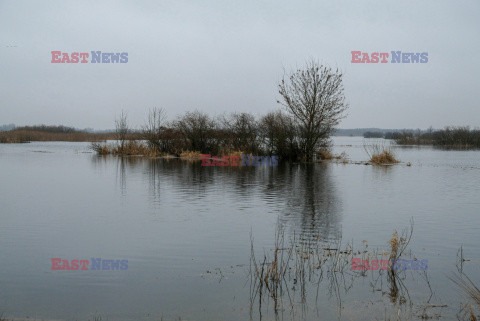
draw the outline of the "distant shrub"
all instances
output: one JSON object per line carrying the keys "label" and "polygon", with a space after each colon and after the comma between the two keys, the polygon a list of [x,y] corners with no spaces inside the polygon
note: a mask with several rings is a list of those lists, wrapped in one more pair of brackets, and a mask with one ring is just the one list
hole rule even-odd
{"label": "distant shrub", "polygon": [[398,139],[400,137],[401,133],[397,132],[386,132],[384,136],[385,139],[389,139],[394,140]]}
{"label": "distant shrub", "polygon": [[430,145],[457,148],[480,148],[480,129],[471,130],[468,126],[463,127],[459,127],[446,127],[441,130],[430,130],[423,133],[419,132],[404,132],[395,137],[394,138],[397,143],[401,145]]}
{"label": "distant shrub", "polygon": [[364,139],[365,138],[383,138],[384,136],[385,135],[381,132],[372,132],[368,131],[363,134]]}

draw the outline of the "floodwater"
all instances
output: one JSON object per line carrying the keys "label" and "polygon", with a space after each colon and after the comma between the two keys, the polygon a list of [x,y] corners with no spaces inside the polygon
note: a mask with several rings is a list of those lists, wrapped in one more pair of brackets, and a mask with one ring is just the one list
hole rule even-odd
{"label": "floodwater", "polygon": [[[228,167],[202,167],[199,162],[194,163],[172,159],[98,157],[90,151],[88,143],[37,142],[28,144],[0,145],[0,313],[6,318],[73,320],[361,320],[417,319],[423,316],[457,319],[466,300],[448,277],[459,270],[458,250],[462,247],[464,260],[461,268],[476,284],[480,284],[480,151],[441,150],[430,147],[398,147],[393,150],[403,163],[388,167],[336,162],[312,164],[284,164],[277,167],[232,168]],[[303,279],[303,283],[293,277],[284,277],[282,293],[274,295],[266,289],[255,291],[252,274],[252,243],[257,264],[272,259],[276,240],[281,235],[296,246],[346,247],[348,243],[355,249],[389,251],[389,242],[393,232],[408,229],[412,218],[414,231],[408,249],[408,257],[428,261],[428,271],[405,271],[396,285],[380,270],[367,271],[364,275],[353,275],[349,265],[342,273],[332,273],[331,265],[315,272],[318,278]],[[128,269],[119,270],[52,270],[52,258],[87,260],[128,260]],[[354,137],[334,137],[334,153],[346,152],[350,161],[366,161],[367,155],[363,146],[377,141]]]}

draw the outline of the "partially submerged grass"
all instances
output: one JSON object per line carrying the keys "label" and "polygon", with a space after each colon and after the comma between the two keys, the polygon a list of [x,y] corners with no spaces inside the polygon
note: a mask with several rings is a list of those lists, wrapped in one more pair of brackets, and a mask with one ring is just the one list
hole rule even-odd
{"label": "partially submerged grass", "polygon": [[317,152],[317,155],[318,159],[323,160],[335,160],[340,161],[344,163],[348,163],[347,154],[344,152],[338,155],[333,154],[327,149],[322,149]]}
{"label": "partially submerged grass", "polygon": [[180,154],[180,158],[188,160],[198,160],[202,158],[202,153],[198,151],[185,151]]}
{"label": "partially submerged grass", "polygon": [[[293,314],[299,303],[303,305],[307,304],[307,296],[311,297],[311,290],[317,301],[320,289],[320,284],[324,282],[326,276],[327,282],[326,287],[329,295],[337,298],[339,307],[341,307],[341,296],[353,288],[357,279],[366,277],[369,271],[365,267],[361,269],[353,269],[353,258],[360,259],[363,265],[363,261],[396,259],[403,256],[413,233],[413,220],[410,231],[406,230],[400,235],[395,231],[389,243],[390,247],[389,252],[368,249],[367,241],[362,241],[363,248],[354,248],[353,243],[348,243],[343,246],[341,238],[335,243],[326,243],[319,237],[314,237],[302,234],[287,242],[283,231],[276,231],[275,247],[259,258],[255,254],[252,238],[251,243],[250,282],[251,297],[250,302],[252,312],[254,302],[258,300],[259,310],[264,306],[270,306],[266,300],[272,300],[274,315],[290,309]],[[372,279],[370,285],[373,291],[388,295],[390,302],[402,305],[408,302],[412,303],[404,282],[408,275],[405,271],[395,271],[378,269],[371,270]]]}
{"label": "partially submerged grass", "polygon": [[107,155],[112,153],[112,147],[106,144],[97,143],[93,143],[92,142],[91,147],[98,155]]}
{"label": "partially submerged grass", "polygon": [[322,149],[324,150],[319,150],[317,153],[317,155],[320,160],[328,160],[333,159],[336,157],[328,150]]}
{"label": "partially submerged grass", "polygon": [[118,143],[111,144],[103,143],[92,143],[91,148],[99,155],[107,155],[130,156],[147,156],[154,157],[161,156],[161,153],[157,149],[149,147],[144,143],[140,141],[131,140],[129,141],[125,141],[124,144]]}
{"label": "partially submerged grass", "polygon": [[397,163],[399,162],[390,151],[386,150],[383,151],[383,152],[379,154],[375,154],[371,156],[370,162],[377,164],[392,164]]}
{"label": "partially submerged grass", "polygon": [[462,273],[463,274],[455,274],[451,277],[448,278],[457,285],[463,292],[469,300],[470,300],[480,308],[480,290],[466,274]]}
{"label": "partially submerged grass", "polygon": [[364,144],[364,149],[368,156],[371,163],[379,165],[385,165],[399,163],[394,154],[391,146],[387,146],[380,144],[372,144],[370,145]]}

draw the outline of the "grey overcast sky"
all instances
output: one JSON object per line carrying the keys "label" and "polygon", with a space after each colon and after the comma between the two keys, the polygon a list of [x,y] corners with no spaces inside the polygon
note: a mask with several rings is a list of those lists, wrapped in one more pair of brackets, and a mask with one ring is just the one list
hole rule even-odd
{"label": "grey overcast sky", "polygon": [[[346,98],[350,105],[349,114],[338,127],[424,128],[457,125],[480,126],[480,60],[476,55],[480,53],[480,1],[384,1],[284,1],[280,0],[204,1],[8,1],[0,0],[0,124],[13,123],[18,125],[45,124],[61,124],[82,128],[91,127],[97,129],[113,128],[116,115],[125,110],[133,127],[140,126],[146,118],[149,107],[164,107],[170,119],[188,110],[199,109],[213,115],[235,111],[245,111],[260,115],[279,108],[277,84],[284,71],[303,65],[310,58],[343,70]],[[428,52],[428,64],[351,64],[351,50],[365,52]],[[51,63],[51,51],[74,52],[128,52],[128,63],[102,64],[84,64]]]}

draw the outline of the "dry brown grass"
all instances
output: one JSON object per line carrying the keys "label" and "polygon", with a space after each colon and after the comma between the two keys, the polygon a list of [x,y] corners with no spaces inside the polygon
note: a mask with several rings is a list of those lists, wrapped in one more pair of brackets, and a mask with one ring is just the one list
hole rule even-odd
{"label": "dry brown grass", "polygon": [[132,140],[130,141],[126,141],[123,146],[119,143],[112,144],[108,144],[92,143],[92,149],[99,155],[108,155],[131,156],[144,156],[155,157],[162,156],[160,152],[156,149],[148,146],[144,143],[139,141]]}
{"label": "dry brown grass", "polygon": [[334,155],[329,152],[331,151],[325,150],[319,150],[317,153],[318,158],[322,160],[327,160],[334,159],[335,157]]}
{"label": "dry brown grass", "polygon": [[[13,131],[0,132],[0,143],[26,143],[34,141],[58,141],[81,142],[93,142],[118,139],[115,133],[95,133],[79,132],[61,133],[49,132],[26,130],[11,130]],[[130,133],[126,139],[136,139],[138,134]]]}
{"label": "dry brown grass", "polygon": [[390,151],[386,150],[385,150],[379,154],[374,154],[369,161],[375,164],[390,164],[399,163],[399,162]]}
{"label": "dry brown grass", "polygon": [[180,158],[188,160],[200,160],[202,157],[202,153],[198,151],[184,151],[180,154]]}
{"label": "dry brown grass", "polygon": [[384,142],[374,144],[364,144],[364,149],[370,159],[371,163],[379,165],[394,164],[400,162],[396,158],[392,150],[392,147],[384,144]]}
{"label": "dry brown grass", "polygon": [[230,156],[228,157],[234,156],[238,156],[241,161],[241,154],[246,155],[247,153],[243,151],[231,151],[227,153],[226,152],[225,156]]}
{"label": "dry brown grass", "polygon": [[462,273],[461,275],[455,274],[451,277],[449,277],[451,281],[453,281],[465,294],[465,295],[479,307],[480,307],[480,290],[466,274]]}
{"label": "dry brown grass", "polygon": [[112,153],[111,147],[105,144],[96,143],[92,143],[91,148],[99,155],[107,155]]}
{"label": "dry brown grass", "polygon": [[336,155],[332,154],[329,150],[319,150],[317,153],[317,157],[321,160],[335,160],[340,161],[345,164],[348,163],[348,157],[346,153],[344,152],[340,153],[342,154]]}
{"label": "dry brown grass", "polygon": [[469,307],[469,313],[470,321],[477,321],[477,319],[475,315],[472,307],[471,306],[470,304]]}
{"label": "dry brown grass", "polygon": [[392,236],[392,237],[389,242],[390,248],[390,259],[392,260],[397,258],[398,256],[399,242],[400,244],[399,239],[398,233],[399,232],[395,231]]}

